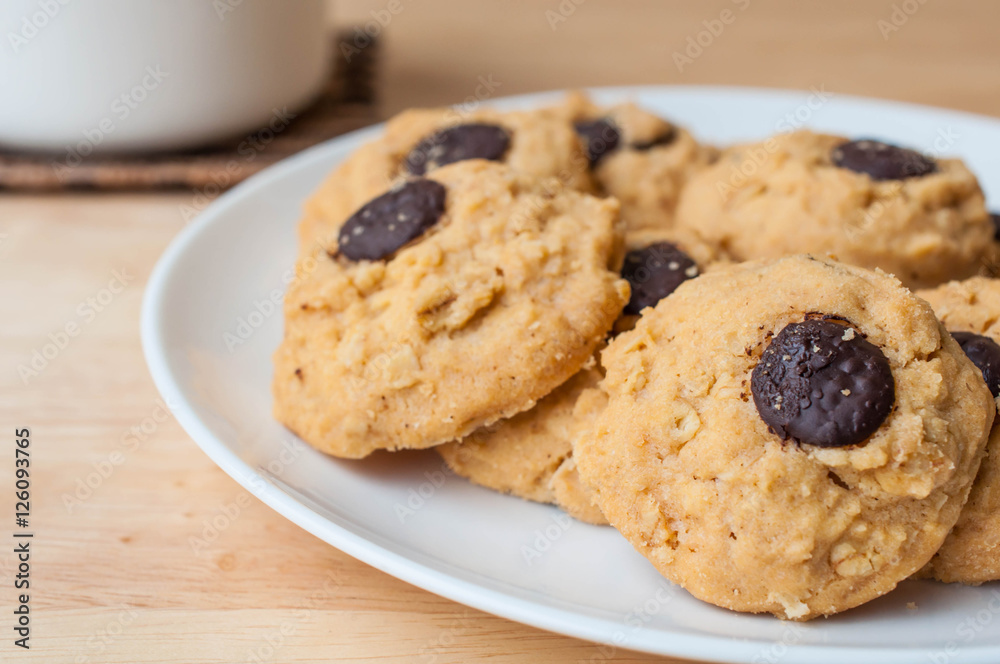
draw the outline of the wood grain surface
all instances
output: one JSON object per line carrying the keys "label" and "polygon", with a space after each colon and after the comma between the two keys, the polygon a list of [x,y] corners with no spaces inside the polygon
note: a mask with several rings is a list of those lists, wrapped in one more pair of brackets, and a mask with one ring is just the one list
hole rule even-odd
{"label": "wood grain surface", "polygon": [[[0,460],[0,661],[61,663],[390,661],[397,662],[677,662],[595,646],[496,618],[434,596],[366,566],[314,538],[261,504],[210,462],[163,410],[143,362],[138,333],[139,308],[145,282],[160,252],[206,200],[196,192],[141,194],[0,195]],[[1000,43],[996,30],[1000,4],[988,0],[815,2],[763,0],[688,2],[573,0],[453,2],[442,0],[400,0],[402,8],[384,29],[381,91],[388,113],[411,105],[459,102],[474,93],[481,77],[500,82],[496,95],[584,85],[652,83],[757,85],[790,88],[825,86],[827,90],[920,102],[992,114],[1000,114]],[[31,427],[32,489],[31,650],[23,651],[12,644],[15,561],[9,535],[12,530],[14,429]],[[734,16],[693,61],[679,68],[673,56],[727,9]],[[387,8],[389,0],[343,0],[333,6],[338,24],[368,19]],[[60,345],[34,376],[18,371],[49,344]],[[192,538],[210,539],[206,547],[192,545]],[[68,322],[77,332],[62,340]],[[213,534],[212,521],[227,524]]]}

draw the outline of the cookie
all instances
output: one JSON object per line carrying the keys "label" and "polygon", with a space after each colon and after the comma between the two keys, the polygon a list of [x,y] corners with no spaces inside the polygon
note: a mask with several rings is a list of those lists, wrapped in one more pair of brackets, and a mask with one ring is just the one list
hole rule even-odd
{"label": "cookie", "polygon": [[991,212],[989,216],[994,229],[994,241],[990,250],[982,261],[982,265],[977,274],[984,277],[1000,278],[1000,213]]}
{"label": "cookie", "polygon": [[707,242],[722,248],[736,261],[804,253],[829,254],[846,263],[889,271],[911,288],[935,286],[945,281],[976,275],[995,247],[994,232],[977,179],[959,159],[932,159],[914,151],[869,140],[851,141],[840,137],[801,131],[772,137],[765,142],[729,148],[715,164],[692,177],[679,201],[676,219],[679,228],[698,234]]}
{"label": "cookie", "polygon": [[[608,523],[594,503],[588,487],[580,481],[572,455],[573,441],[590,427],[600,409],[603,395],[596,388],[604,373],[596,362],[540,401],[535,408],[477,431],[461,441],[436,447],[454,473],[485,487],[538,502],[555,504],[577,519],[596,524]],[[699,275],[699,265],[713,265],[715,256],[707,247],[660,231],[643,231],[626,236],[627,252],[623,261],[622,275],[629,281],[631,294],[623,315],[615,325],[616,330],[631,328],[640,312],[668,295],[683,281]]]}
{"label": "cookie", "polygon": [[618,198],[622,206],[622,217],[629,230],[671,227],[680,192],[691,175],[705,167],[718,156],[714,148],[701,145],[684,129],[640,108],[631,102],[608,107],[597,106],[583,93],[572,93],[561,109],[583,139],[595,178],[603,194]]}
{"label": "cookie", "polygon": [[[987,445],[987,455],[982,464],[960,518],[929,565],[919,575],[945,581],[977,585],[989,581],[1000,579],[1000,427],[995,423]],[[962,282],[952,282],[932,290],[919,291],[917,295],[928,301],[942,322],[981,371],[994,397],[1000,394],[1000,345],[1000,280],[978,277]]]}
{"label": "cookie", "polygon": [[729,266],[686,282],[641,317],[634,329],[616,337],[602,354],[608,403],[591,431],[573,445],[576,464],[606,517],[662,574],[704,601],[739,611],[772,613],[780,618],[802,620],[843,611],[884,594],[930,560],[957,519],[979,465],[996,406],[978,371],[939,323],[928,305],[887,275],[806,255]]}
{"label": "cookie", "polygon": [[531,410],[481,429],[459,442],[442,445],[436,448],[453,472],[485,487],[537,502],[556,504],[576,519],[595,524],[607,524],[599,509],[594,506],[589,491],[581,484],[572,464],[572,441],[585,423],[574,415],[577,400],[586,389],[595,387],[603,376],[595,365],[577,374],[544,398]]}
{"label": "cookie", "polygon": [[387,121],[382,136],[358,149],[330,174],[306,204],[299,230],[301,250],[307,254],[319,247],[328,250],[336,249],[336,233],[345,219],[363,204],[402,179],[427,175],[436,168],[462,160],[482,159],[504,163],[516,171],[543,179],[556,178],[566,187],[591,192],[593,184],[580,140],[562,116],[547,110],[504,112],[485,109],[465,113],[454,108],[408,110]]}
{"label": "cookie", "polygon": [[360,458],[377,449],[426,448],[467,435],[478,428],[528,409],[584,366],[628,299],[628,286],[611,267],[620,262],[621,244],[616,201],[599,199],[562,186],[558,181],[540,181],[494,161],[468,160],[434,169],[423,178],[412,178],[361,206],[336,229],[337,247],[331,255],[321,248],[301,258],[285,299],[285,336],[274,358],[275,416],[310,444],[337,457]]}

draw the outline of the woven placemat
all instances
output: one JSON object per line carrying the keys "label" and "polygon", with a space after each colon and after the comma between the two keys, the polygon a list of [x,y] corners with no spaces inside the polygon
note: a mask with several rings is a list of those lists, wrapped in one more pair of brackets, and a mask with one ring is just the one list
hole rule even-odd
{"label": "woven placemat", "polygon": [[[333,137],[379,121],[376,93],[378,46],[373,40],[348,60],[342,56],[339,47],[330,49],[334,60],[330,80],[314,103],[290,119],[275,118],[279,131],[263,128],[226,144],[196,151],[134,155],[89,155],[68,167],[66,155],[43,155],[0,150],[0,189],[22,190],[94,189],[103,190],[180,188],[219,191],[229,188],[257,172],[294,153]],[[350,44],[354,33],[346,31],[337,35],[335,46],[344,38]]]}

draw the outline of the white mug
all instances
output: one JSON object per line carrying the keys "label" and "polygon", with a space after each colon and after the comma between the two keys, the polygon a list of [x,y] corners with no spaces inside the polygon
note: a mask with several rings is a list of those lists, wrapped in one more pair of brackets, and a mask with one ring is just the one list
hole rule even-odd
{"label": "white mug", "polygon": [[244,134],[277,121],[307,104],[323,86],[330,62],[324,0],[1,0],[0,5],[0,148],[75,154],[185,149]]}

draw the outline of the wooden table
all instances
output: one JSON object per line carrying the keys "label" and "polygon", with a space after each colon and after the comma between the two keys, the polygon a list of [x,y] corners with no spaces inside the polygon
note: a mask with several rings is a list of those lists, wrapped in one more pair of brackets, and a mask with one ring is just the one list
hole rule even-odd
{"label": "wooden table", "polygon": [[[619,651],[608,657],[592,644],[546,633],[462,607],[376,571],[312,537],[252,498],[208,459],[163,411],[141,355],[137,323],[144,284],[159,254],[185,223],[181,208],[192,203],[191,193],[26,195],[0,194],[0,418],[3,422],[0,515],[13,515],[14,429],[30,426],[32,486],[31,651],[14,648],[11,628],[17,563],[6,524],[0,549],[0,662],[298,662],[329,661],[466,662],[489,658],[511,662],[668,661]],[[825,89],[936,104],[996,115],[1000,106],[1000,40],[995,32],[1000,6],[987,0],[895,4],[920,7],[913,16],[893,14],[892,0],[842,0],[838,3],[765,0],[672,3],[632,0],[494,0],[476,3],[439,0],[401,0],[403,8],[384,30],[384,100],[389,113],[410,105],[458,102],[473,93],[480,76],[500,81],[499,94],[595,84],[715,83]],[[736,18],[679,72],[672,56],[727,8]],[[370,18],[388,3],[343,0],[335,8],[339,23]],[[191,545],[220,513],[239,512],[205,549]],[[36,361],[37,375],[27,374],[35,349],[52,357]]]}

